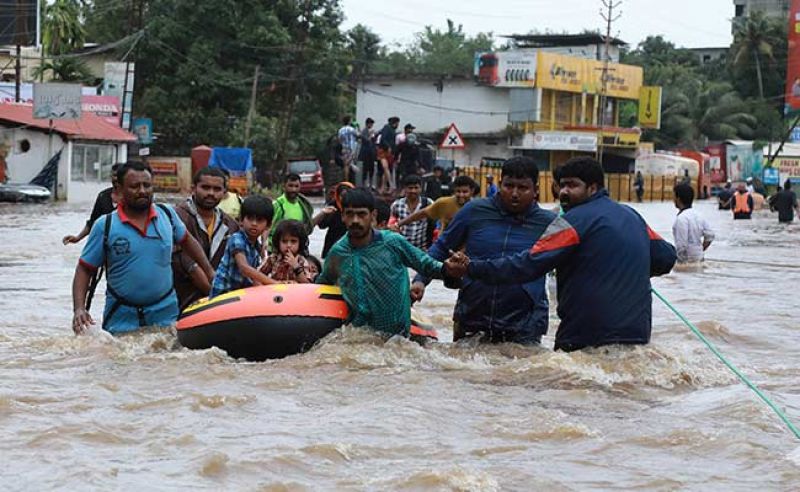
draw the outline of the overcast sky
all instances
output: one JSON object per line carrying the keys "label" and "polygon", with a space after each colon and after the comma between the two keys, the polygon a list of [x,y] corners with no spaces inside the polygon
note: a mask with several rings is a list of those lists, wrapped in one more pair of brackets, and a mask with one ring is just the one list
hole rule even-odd
{"label": "overcast sky", "polygon": [[[462,26],[468,34],[491,31],[497,36],[505,34],[526,33],[532,30],[577,33],[585,28],[605,30],[604,22],[599,15],[602,0],[342,0],[346,19],[344,25],[346,29],[360,23],[368,26],[381,37],[385,44],[410,42],[414,34],[428,25],[444,28],[449,17]],[[620,8],[622,16],[613,26],[612,34],[634,46],[649,35],[660,34],[677,45],[685,47],[709,47],[728,46],[731,41],[730,20],[734,13],[733,0],[623,0]]]}

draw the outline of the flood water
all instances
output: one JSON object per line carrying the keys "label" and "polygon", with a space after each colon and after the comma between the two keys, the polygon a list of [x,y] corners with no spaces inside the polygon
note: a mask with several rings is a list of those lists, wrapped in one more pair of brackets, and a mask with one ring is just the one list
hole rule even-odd
{"label": "flood water", "polygon": [[[669,490],[791,490],[800,487],[800,441],[654,297],[653,343],[646,347],[601,349],[567,354],[552,351],[555,313],[543,347],[451,345],[450,317],[456,293],[435,284],[418,310],[435,322],[443,342],[426,348],[404,340],[380,341],[369,334],[348,328],[333,335],[307,354],[261,363],[236,362],[220,350],[192,351],[180,348],[173,333],[150,333],[114,338],[101,332],[75,338],[71,331],[71,279],[81,246],[61,246],[61,236],[79,231],[88,213],[87,205],[5,205],[0,206],[0,290],[0,481],[3,490],[441,490],[593,490],[626,489]],[[718,232],[703,269],[675,272],[652,283],[794,420],[800,425],[800,363],[797,290],[800,273],[800,224],[782,226],[767,212],[737,223],[709,202],[695,206]],[[671,204],[645,204],[636,206],[655,230],[670,238],[675,211]],[[311,252],[320,251],[322,234],[315,233]],[[92,310],[98,320],[103,295]]]}

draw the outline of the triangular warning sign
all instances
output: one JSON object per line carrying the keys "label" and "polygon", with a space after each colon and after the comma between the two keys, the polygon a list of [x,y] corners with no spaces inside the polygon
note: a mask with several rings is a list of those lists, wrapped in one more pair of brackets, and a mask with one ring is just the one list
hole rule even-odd
{"label": "triangular warning sign", "polygon": [[455,124],[456,123],[451,123],[451,124],[444,136],[438,148],[445,149],[463,149],[467,146],[461,134]]}

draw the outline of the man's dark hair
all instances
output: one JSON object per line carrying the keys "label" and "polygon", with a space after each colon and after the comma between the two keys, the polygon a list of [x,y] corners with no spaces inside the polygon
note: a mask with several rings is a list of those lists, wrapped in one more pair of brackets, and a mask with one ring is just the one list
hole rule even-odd
{"label": "man's dark hair", "polygon": [[395,123],[399,123],[400,119],[399,117],[395,116],[388,118],[388,122],[391,124]]}
{"label": "man's dark hair", "polygon": [[147,171],[152,176],[153,172],[150,166],[140,161],[129,161],[119,166],[116,172],[117,181],[120,185],[124,183],[124,178],[129,171]]}
{"label": "man's dark hair", "polygon": [[563,163],[555,166],[552,172],[552,178],[554,182],[558,183],[560,182],[561,174],[563,167]]}
{"label": "man's dark hair", "polygon": [[479,187],[477,183],[470,177],[465,175],[459,175],[453,182],[453,188],[468,186],[475,192]]}
{"label": "man's dark hair", "polygon": [[366,117],[365,124],[369,124],[374,123],[374,120],[372,118],[368,117],[367,119]]}
{"label": "man's dark hair", "polygon": [[536,186],[538,183],[538,176],[539,172],[537,164],[532,158],[523,156],[518,156],[507,159],[503,164],[501,172],[501,179],[508,177],[509,178],[523,179],[530,178]]}
{"label": "man's dark hair", "polygon": [[223,179],[224,186],[227,190],[228,178],[224,172],[220,168],[212,167],[205,167],[197,171],[193,177],[193,184],[196,185],[200,182],[203,176],[217,177]]}
{"label": "man's dark hair", "polygon": [[298,174],[294,173],[291,173],[287,174],[284,180],[284,184],[289,182],[292,181],[301,181],[301,178]]}
{"label": "man's dark hair", "polygon": [[403,186],[405,187],[417,185],[421,186],[422,182],[421,177],[415,174],[408,174],[403,180]]}
{"label": "man's dark hair", "polygon": [[790,179],[786,179],[783,187],[785,190],[789,190],[792,188],[792,184]]}
{"label": "man's dark hair", "polygon": [[266,218],[269,223],[271,223],[274,211],[271,201],[260,195],[250,195],[243,200],[240,211],[241,218],[250,217],[258,219]]}
{"label": "man's dark hair", "polygon": [[352,120],[351,116],[347,115],[349,116],[346,116],[342,117],[342,123],[345,125],[349,125]]}
{"label": "man's dark hair", "polygon": [[674,186],[674,193],[675,195],[685,207],[691,207],[694,199],[694,192],[693,188],[689,185],[684,183],[680,183]]}
{"label": "man's dark hair", "polygon": [[441,166],[437,165],[433,167],[433,171],[434,173],[438,171],[443,173],[444,172],[444,168]]}
{"label": "man's dark hair", "polygon": [[391,208],[387,203],[382,200],[376,200],[375,205],[376,205],[377,215],[376,219],[378,224],[385,223],[389,221],[391,216]]}
{"label": "man's dark hair", "polygon": [[346,193],[342,199],[342,209],[351,208],[366,208],[371,211],[375,210],[375,198],[372,193],[368,189],[361,187],[350,190]]}
{"label": "man's dark hair", "polygon": [[275,226],[275,230],[271,240],[272,240],[272,252],[279,252],[281,237],[286,234],[299,238],[299,254],[305,256],[308,254],[309,242],[309,238],[303,223],[299,221],[289,219],[291,220],[282,220]]}
{"label": "man's dark hair", "polygon": [[572,178],[576,178],[581,180],[588,186],[595,184],[600,188],[605,187],[604,174],[601,164],[591,157],[575,157],[566,161],[561,168],[560,172],[559,179]]}

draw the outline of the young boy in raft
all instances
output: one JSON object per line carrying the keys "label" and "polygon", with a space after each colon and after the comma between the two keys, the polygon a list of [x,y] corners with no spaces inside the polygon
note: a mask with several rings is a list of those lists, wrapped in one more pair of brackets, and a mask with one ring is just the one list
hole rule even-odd
{"label": "young boy in raft", "polygon": [[304,224],[296,220],[284,220],[278,224],[272,238],[272,249],[274,253],[270,254],[259,270],[277,283],[309,283],[313,280],[314,276],[310,269],[310,264],[304,255],[308,254],[309,239]]}
{"label": "young boy in raft", "polygon": [[375,199],[371,192],[363,188],[358,188],[348,192],[343,199],[343,220],[348,232],[331,249],[316,283],[338,285],[350,310],[348,322],[355,326],[367,326],[379,332],[389,335],[409,336],[411,322],[410,315],[410,296],[408,268],[412,268],[418,272],[436,278],[443,278],[445,266],[413,246],[402,235],[386,230],[379,230],[372,228],[376,220]]}
{"label": "young boy in raft", "polygon": [[241,218],[239,231],[230,236],[222,259],[216,272],[209,296],[211,298],[230,291],[261,284],[271,284],[276,282],[257,270],[262,260],[260,239],[263,233],[270,227],[274,211],[271,202],[262,196],[256,195],[250,195],[242,202],[240,214]]}

